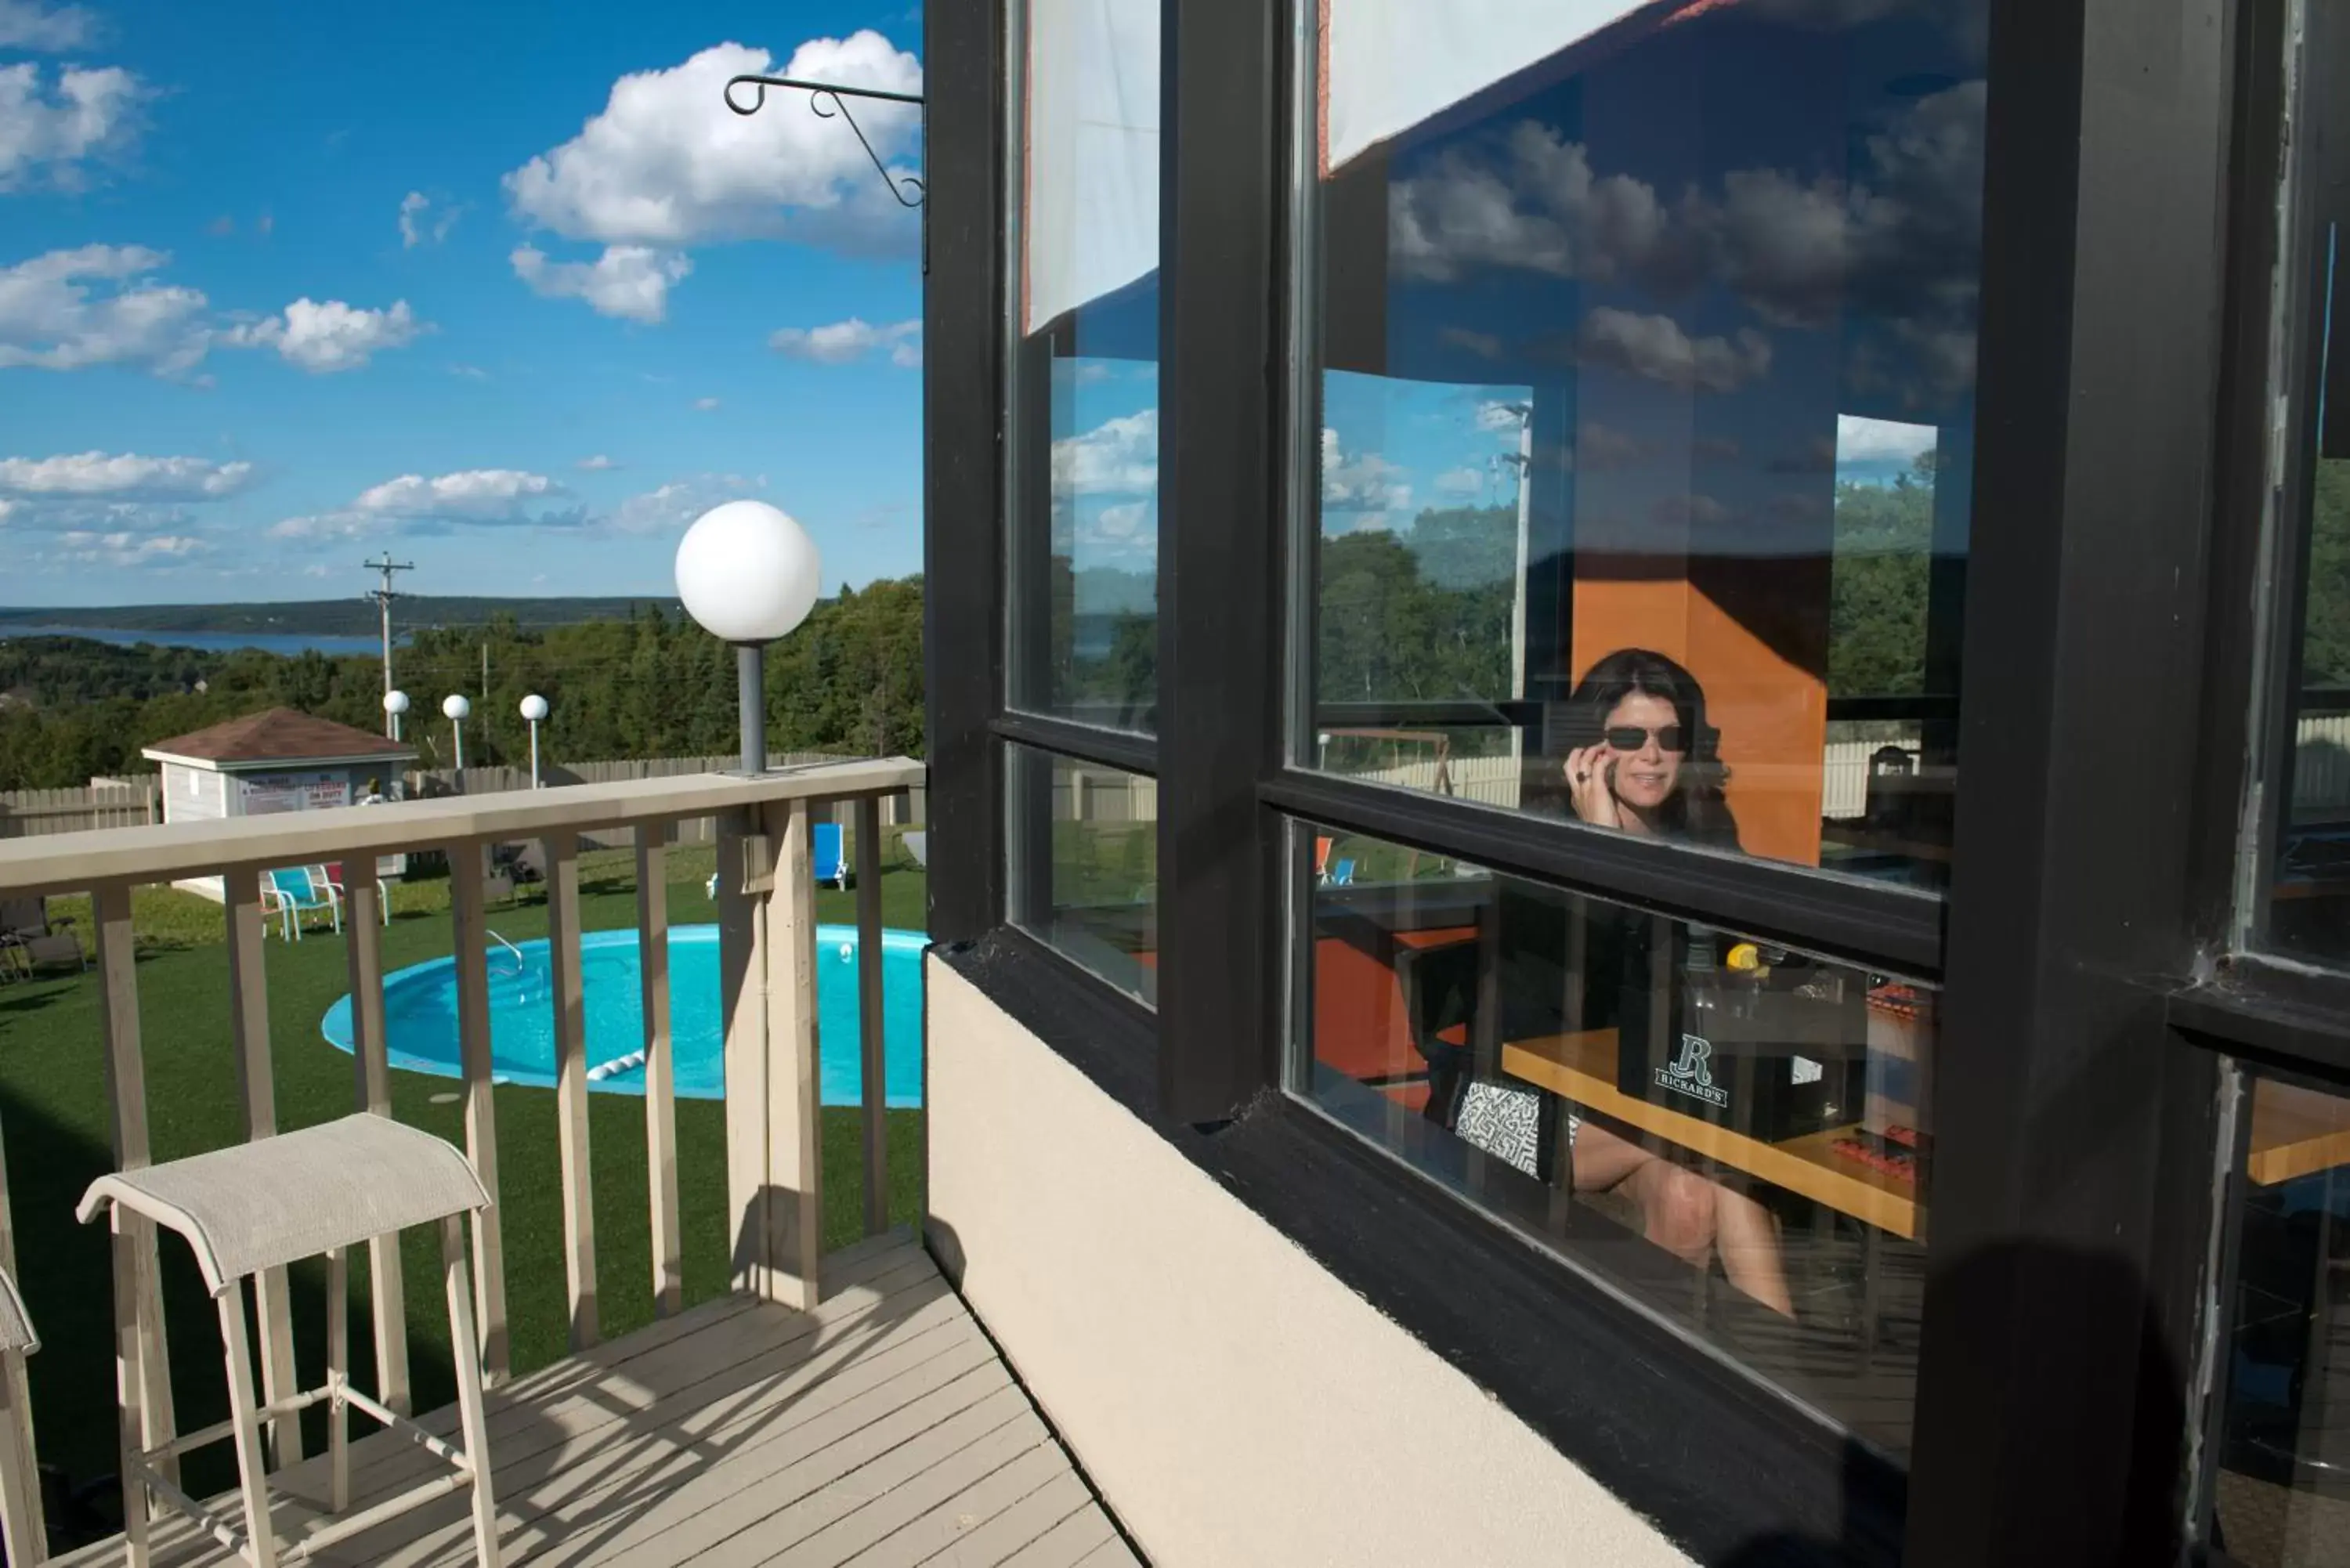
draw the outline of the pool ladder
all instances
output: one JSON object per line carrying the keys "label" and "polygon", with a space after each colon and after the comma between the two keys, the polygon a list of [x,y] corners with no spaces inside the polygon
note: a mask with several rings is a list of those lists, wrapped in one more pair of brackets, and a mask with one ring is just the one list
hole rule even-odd
{"label": "pool ladder", "polygon": [[493,929],[487,933],[492,940],[512,955],[515,964],[515,972],[518,978],[527,973],[526,961],[518,947]]}

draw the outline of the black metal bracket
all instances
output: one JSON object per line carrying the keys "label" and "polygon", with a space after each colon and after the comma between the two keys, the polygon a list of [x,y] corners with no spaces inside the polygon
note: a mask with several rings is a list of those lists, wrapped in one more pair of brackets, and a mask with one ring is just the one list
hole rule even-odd
{"label": "black metal bracket", "polygon": [[[748,74],[736,76],[727,82],[723,94],[728,109],[746,118],[763,108],[768,87],[790,88],[808,92],[811,111],[819,118],[829,119],[837,115],[847,122],[899,204],[910,208],[921,206],[927,196],[922,181],[915,176],[893,176],[847,109],[845,96],[919,106],[925,102],[921,95],[848,87],[784,78]],[[746,84],[755,87],[757,92],[747,104],[736,101],[735,88]]]}

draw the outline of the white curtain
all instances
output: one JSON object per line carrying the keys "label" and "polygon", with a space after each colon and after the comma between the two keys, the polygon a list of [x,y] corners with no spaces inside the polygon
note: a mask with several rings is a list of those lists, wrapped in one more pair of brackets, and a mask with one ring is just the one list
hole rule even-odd
{"label": "white curtain", "polygon": [[1327,115],[1322,162],[1326,174],[1376,145],[1626,17],[1648,11],[1659,20],[1690,5],[1691,0],[1323,0],[1324,91]]}
{"label": "white curtain", "polygon": [[1028,0],[1027,26],[1023,332],[1032,332],[1068,311],[1122,287],[1150,273],[1159,265],[1159,215],[1160,0]]}

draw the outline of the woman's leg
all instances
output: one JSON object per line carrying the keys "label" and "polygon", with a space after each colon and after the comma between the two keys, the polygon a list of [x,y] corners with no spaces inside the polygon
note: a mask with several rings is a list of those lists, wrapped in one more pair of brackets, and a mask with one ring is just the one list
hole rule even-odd
{"label": "woman's leg", "polygon": [[1633,1199],[1642,1213],[1645,1239],[1694,1266],[1706,1266],[1718,1248],[1726,1274],[1734,1287],[1784,1315],[1792,1315],[1792,1300],[1783,1273],[1775,1223],[1759,1204],[1585,1120],[1576,1131],[1573,1158],[1574,1186],[1580,1191],[1619,1189]]}

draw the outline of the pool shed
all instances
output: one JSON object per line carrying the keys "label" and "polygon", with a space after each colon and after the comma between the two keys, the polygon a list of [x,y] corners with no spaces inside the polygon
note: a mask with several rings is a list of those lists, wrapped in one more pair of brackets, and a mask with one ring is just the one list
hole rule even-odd
{"label": "pool shed", "polygon": [[[205,821],[339,806],[367,800],[370,780],[388,796],[397,792],[402,772],[418,755],[413,748],[387,737],[281,706],[155,742],[141,753],[160,766],[164,822]],[[186,879],[177,885],[218,899],[223,895],[219,877]]]}

